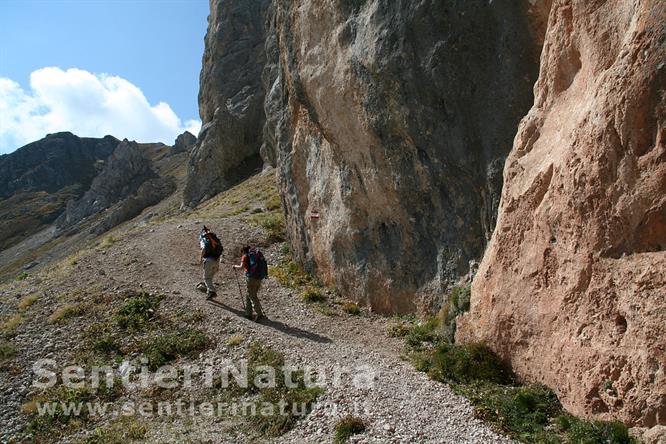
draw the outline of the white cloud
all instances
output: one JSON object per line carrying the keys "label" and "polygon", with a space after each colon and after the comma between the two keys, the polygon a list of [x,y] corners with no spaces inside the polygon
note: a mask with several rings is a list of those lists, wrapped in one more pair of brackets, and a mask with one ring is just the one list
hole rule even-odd
{"label": "white cloud", "polygon": [[68,131],[83,137],[101,137],[108,134],[141,142],[163,142],[171,145],[177,135],[187,130],[196,135],[202,125],[199,120],[182,121],[167,103],[150,104],[141,90],[130,82],[122,78],[105,74],[94,74],[84,70],[73,68],[65,71],[56,67],[48,67],[34,71],[30,76],[30,91],[23,90],[19,84],[8,78],[0,78],[0,153],[5,153],[55,132]]}

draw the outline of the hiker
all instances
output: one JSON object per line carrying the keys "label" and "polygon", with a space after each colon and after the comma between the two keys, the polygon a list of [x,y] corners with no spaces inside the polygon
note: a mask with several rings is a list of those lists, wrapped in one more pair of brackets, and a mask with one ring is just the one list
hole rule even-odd
{"label": "hiker", "polygon": [[199,283],[196,288],[202,291],[206,291],[208,300],[217,296],[214,284],[213,279],[219,268],[219,261],[223,252],[223,248],[219,239],[216,234],[212,232],[204,225],[200,233],[199,240],[201,251],[200,258],[200,262],[203,266],[203,272],[204,282]]}
{"label": "hiker", "polygon": [[245,305],[246,317],[252,320],[252,314],[253,308],[257,315],[254,321],[259,321],[265,318],[257,294],[261,286],[262,281],[267,275],[267,264],[263,255],[258,249],[245,246],[241,248],[241,263],[238,265],[233,265],[233,269],[244,269],[247,283],[247,292]]}

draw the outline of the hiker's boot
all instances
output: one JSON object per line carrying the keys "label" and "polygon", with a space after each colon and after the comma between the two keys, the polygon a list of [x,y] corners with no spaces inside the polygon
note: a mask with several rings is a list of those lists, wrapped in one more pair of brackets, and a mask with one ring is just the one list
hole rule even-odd
{"label": "hiker's boot", "polygon": [[205,299],[210,300],[214,298],[218,296],[217,295],[216,292],[209,292],[208,291],[207,298]]}
{"label": "hiker's boot", "polygon": [[265,315],[264,314],[260,314],[256,316],[254,320],[255,322],[259,323],[266,320],[267,319]]}
{"label": "hiker's boot", "polygon": [[196,287],[197,290],[203,292],[207,292],[207,288],[205,284],[202,282],[201,282],[197,284]]}

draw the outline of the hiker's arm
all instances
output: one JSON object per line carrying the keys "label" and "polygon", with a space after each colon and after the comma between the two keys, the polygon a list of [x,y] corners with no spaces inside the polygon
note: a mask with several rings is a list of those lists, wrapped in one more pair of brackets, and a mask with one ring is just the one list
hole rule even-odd
{"label": "hiker's arm", "polygon": [[199,261],[201,265],[202,264],[204,259],[204,250],[202,249],[200,253],[200,257]]}

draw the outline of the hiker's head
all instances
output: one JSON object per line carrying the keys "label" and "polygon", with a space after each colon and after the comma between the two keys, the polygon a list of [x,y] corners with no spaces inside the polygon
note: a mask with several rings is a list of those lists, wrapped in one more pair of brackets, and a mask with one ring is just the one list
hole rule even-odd
{"label": "hiker's head", "polygon": [[241,254],[248,254],[250,249],[250,247],[248,246],[244,246],[242,247],[241,248]]}

